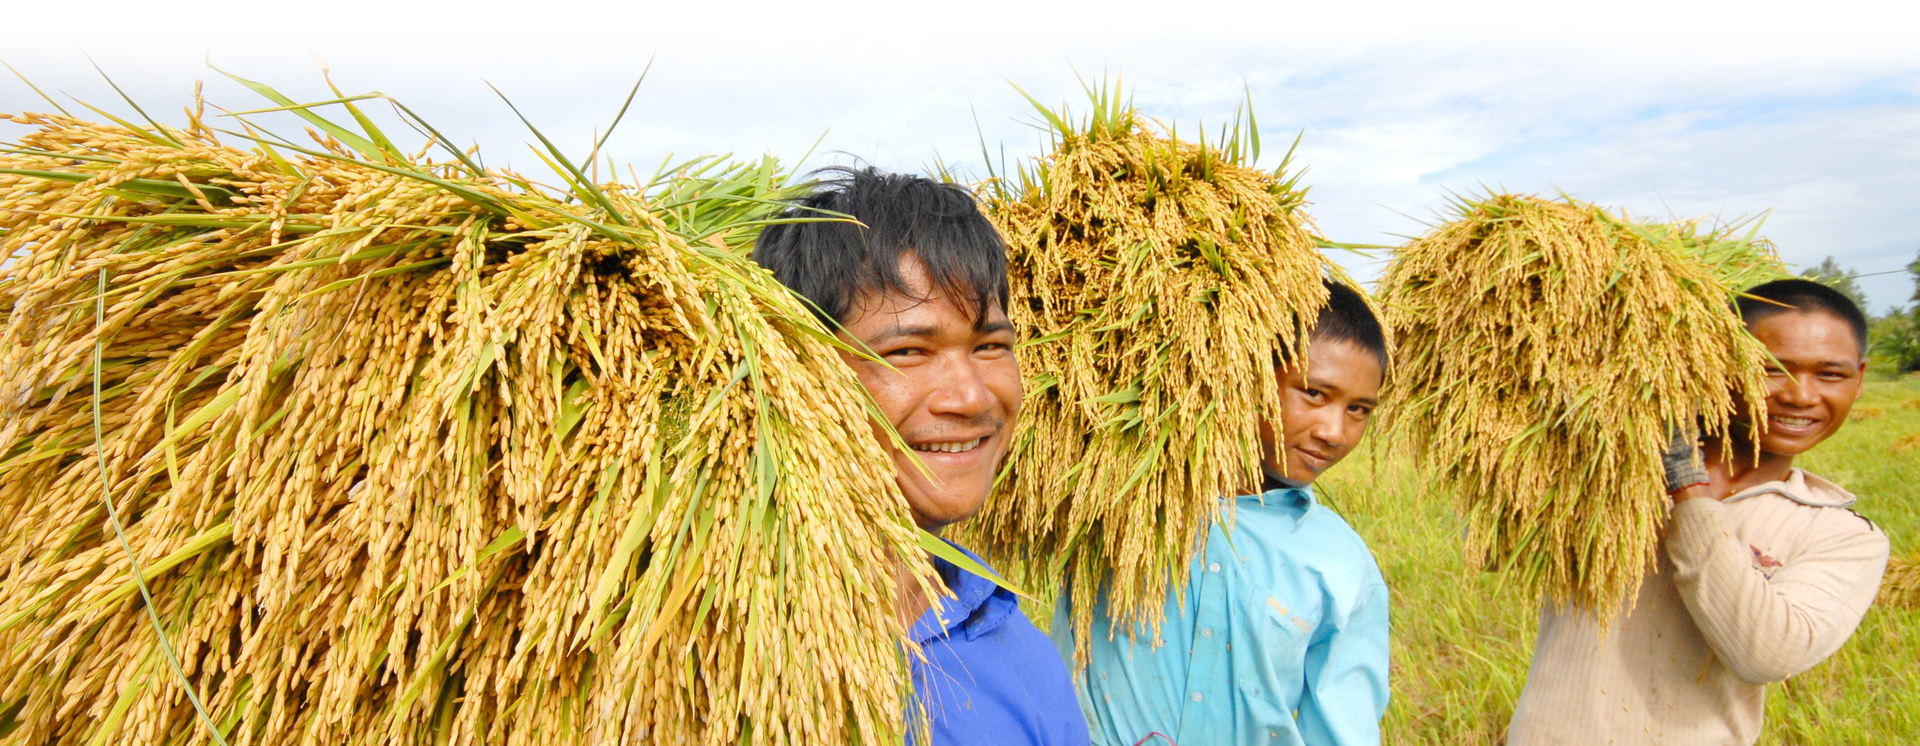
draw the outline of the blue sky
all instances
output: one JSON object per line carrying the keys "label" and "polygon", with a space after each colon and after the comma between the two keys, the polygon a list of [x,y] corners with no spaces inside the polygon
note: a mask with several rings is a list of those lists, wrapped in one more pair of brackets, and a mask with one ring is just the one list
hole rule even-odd
{"label": "blue sky", "polygon": [[[382,91],[397,96],[452,136],[480,142],[491,162],[535,170],[526,132],[485,84],[496,84],[554,138],[583,150],[651,57],[654,64],[630,117],[608,146],[615,159],[648,171],[668,153],[800,156],[821,140],[813,166],[854,157],[885,167],[920,171],[937,158],[978,173],[981,137],[1012,159],[1034,155],[1043,143],[1013,82],[1048,104],[1079,100],[1077,77],[1119,73],[1147,113],[1183,126],[1220,123],[1251,91],[1271,166],[1296,134],[1315,219],[1326,236],[1351,243],[1397,243],[1435,217],[1451,191],[1564,192],[1646,216],[1758,216],[1788,262],[1808,266],[1829,255],[1862,274],[1899,270],[1920,252],[1920,13],[1888,3],[1682,2],[1575,4],[1470,1],[1453,3],[1115,2],[821,3],[471,2],[452,7],[398,0],[339,0],[321,5],[210,2],[192,13],[109,0],[88,4],[85,18],[49,2],[12,10],[11,27],[42,30],[0,40],[0,56],[43,87],[105,105],[116,99],[88,63],[88,54],[151,112],[178,112],[203,78],[210,101],[237,109],[261,105],[257,98],[205,67],[206,60],[313,101],[327,97],[314,55],[323,57],[346,92]],[[1908,275],[1862,277],[1876,313],[1914,293]],[[0,112],[46,108],[24,84],[0,78]],[[1378,264],[1357,256],[1343,260],[1366,275]]]}

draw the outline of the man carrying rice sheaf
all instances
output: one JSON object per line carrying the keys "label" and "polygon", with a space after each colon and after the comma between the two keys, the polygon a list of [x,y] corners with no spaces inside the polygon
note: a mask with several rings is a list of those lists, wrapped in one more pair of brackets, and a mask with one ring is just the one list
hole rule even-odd
{"label": "man carrying rice sheaf", "polygon": [[[860,224],[842,221],[779,224],[765,229],[753,258],[814,305],[817,314],[848,341],[866,346],[881,362],[846,354],[845,358],[913,454],[905,453],[875,424],[876,434],[892,455],[897,479],[918,525],[933,534],[979,510],[1007,453],[1023,390],[1013,330],[1004,310],[1008,293],[1004,243],[968,192],[956,186],[865,168],[839,171],[797,202],[787,217],[818,218],[820,209],[854,217]],[[899,618],[926,657],[913,663],[914,697],[926,708],[931,732],[910,734],[911,743],[1073,746],[1089,741],[1067,672],[1043,636],[1020,610],[1015,594],[938,557],[928,557],[952,596],[929,600],[914,583],[904,582]]]}
{"label": "man carrying rice sheaf", "polygon": [[[1340,516],[1316,501],[1310,483],[1352,451],[1365,435],[1389,363],[1382,326],[1356,290],[1328,281],[1329,298],[1308,338],[1305,365],[1277,360],[1282,419],[1261,427],[1264,482],[1261,493],[1235,497],[1230,532],[1215,524],[1187,574],[1184,594],[1169,593],[1157,644],[1150,629],[1116,630],[1103,600],[1096,609],[1087,666],[1077,677],[1095,743],[1124,746],[1148,743],[1206,746],[1217,744],[1303,744],[1325,746],[1380,743],[1379,723],[1389,699],[1389,596],[1378,566],[1363,540]],[[1062,658],[1071,659],[1075,647],[1069,602],[1061,602],[1051,628]]]}
{"label": "man carrying rice sheaf", "polygon": [[1769,349],[1767,417],[1756,453],[1738,440],[1696,440],[1679,432],[1664,459],[1673,506],[1658,560],[1641,585],[1637,601],[1604,626],[1590,613],[1549,604],[1542,612],[1533,664],[1508,733],[1509,746],[1588,744],[1743,745],[1755,743],[1761,733],[1765,685],[1807,670],[1835,652],[1847,640],[1874,599],[1889,553],[1888,539],[1874,525],[1848,509],[1856,498],[1842,488],[1793,466],[1793,459],[1837,432],[1862,388],[1868,325],[1852,300],[1818,283],[1794,279],[1760,284],[1736,302],[1748,330]]}

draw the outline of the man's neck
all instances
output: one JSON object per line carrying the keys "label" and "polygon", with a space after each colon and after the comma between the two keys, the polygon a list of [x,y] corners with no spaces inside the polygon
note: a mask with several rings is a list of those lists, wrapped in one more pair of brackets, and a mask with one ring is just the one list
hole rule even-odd
{"label": "man's neck", "polygon": [[[895,566],[894,575],[896,593],[895,610],[903,634],[910,633],[913,625],[932,605],[932,600],[926,590],[916,579],[908,566],[903,564]],[[911,560],[932,565],[932,555],[923,553],[914,556]],[[936,572],[934,582],[941,582]]]}
{"label": "man's neck", "polygon": [[1305,489],[1311,482],[1301,482],[1287,478],[1274,470],[1263,466],[1262,473],[1263,479],[1260,489],[1262,493],[1285,489]]}
{"label": "man's neck", "polygon": [[1793,456],[1762,451],[1756,459],[1753,446],[1723,440],[1708,447],[1703,453],[1703,460],[1711,478],[1722,484],[1723,496],[1732,495],[1761,484],[1785,479],[1791,472]]}

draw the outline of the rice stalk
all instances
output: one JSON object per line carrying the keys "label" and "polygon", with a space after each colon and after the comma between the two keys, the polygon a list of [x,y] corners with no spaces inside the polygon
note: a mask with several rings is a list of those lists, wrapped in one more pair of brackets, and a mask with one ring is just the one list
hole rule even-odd
{"label": "rice stalk", "polygon": [[1181,140],[1172,127],[1150,120],[1106,86],[1089,90],[1092,112],[1084,120],[1034,103],[1051,131],[1053,151],[985,189],[990,215],[1008,241],[1011,321],[1020,332],[1027,395],[1007,471],[995,496],[962,532],[1011,578],[1043,597],[1071,600],[1078,664],[1084,665],[1096,597],[1106,599],[1115,630],[1145,624],[1157,637],[1169,593],[1183,593],[1179,583],[1215,521],[1232,522],[1224,498],[1253,491],[1260,483],[1259,422],[1280,416],[1274,361],[1283,354],[1303,354],[1300,332],[1326,300],[1321,278],[1337,270],[1318,253],[1297,172],[1257,170],[1258,136],[1253,117],[1237,118],[1214,139]]}
{"label": "rice stalk", "polygon": [[[894,610],[894,568],[923,551],[888,460],[865,426],[873,407],[826,333],[792,294],[744,257],[760,225],[776,218],[787,175],[776,163],[693,159],[639,184],[596,183],[551,149],[566,185],[558,195],[465,157],[442,163],[400,152],[342,95],[360,129],[327,121],[313,146],[266,139],[231,147],[197,115],[183,127],[92,123],[61,114],[9,115],[32,130],[0,156],[0,357],[0,728],[12,742],[198,744],[479,743],[898,744],[905,733],[907,656]],[[113,499],[127,546],[117,540],[102,493]],[[280,106],[319,116],[252,82]],[[165,647],[178,651],[178,676],[163,662]],[[193,698],[220,732],[199,726]]]}
{"label": "rice stalk", "polygon": [[1764,415],[1766,351],[1728,307],[1738,288],[1784,274],[1767,243],[1691,222],[1641,224],[1581,202],[1501,194],[1458,201],[1453,216],[1397,251],[1379,286],[1398,348],[1389,418],[1397,437],[1406,441],[1436,490],[1455,497],[1468,523],[1467,554],[1473,565],[1505,570],[1534,595],[1610,614],[1635,595],[1644,572],[1652,564],[1668,509],[1661,462],[1668,424],[1694,425],[1711,438],[1753,438]]}
{"label": "rice stalk", "polygon": [[1882,607],[1920,609],[1920,552],[1889,557],[1876,603]]}

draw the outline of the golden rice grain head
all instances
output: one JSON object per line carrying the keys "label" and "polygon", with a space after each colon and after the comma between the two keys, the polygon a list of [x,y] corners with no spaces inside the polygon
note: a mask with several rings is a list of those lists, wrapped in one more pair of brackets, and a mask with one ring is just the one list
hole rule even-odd
{"label": "golden rice grain head", "polygon": [[[522,188],[516,178],[389,152],[365,155],[382,137],[328,137],[331,153],[229,148],[200,125],[145,131],[51,115],[13,116],[31,128],[0,162],[0,252],[13,258],[0,299],[0,451],[30,457],[0,460],[0,671],[0,702],[20,743],[204,743],[203,718],[226,726],[228,742],[275,745],[373,740],[412,743],[900,743],[909,656],[894,618],[895,570],[919,542],[883,451],[862,425],[870,402],[799,300],[737,254],[692,249],[690,238],[748,247],[780,188],[757,164],[720,165],[606,192],[594,205]],[[103,528],[102,494],[112,497],[182,671],[170,669],[114,531]],[[668,212],[647,196],[676,190],[751,195],[741,202],[697,201]]]}
{"label": "golden rice grain head", "polygon": [[1069,595],[1083,662],[1097,595],[1104,598],[1115,627],[1133,630],[1140,621],[1156,634],[1170,593],[1212,524],[1230,521],[1221,499],[1259,485],[1258,425],[1280,414],[1272,362],[1281,351],[1296,352],[1301,330],[1325,299],[1321,280],[1332,268],[1316,248],[1302,193],[1281,173],[1251,167],[1253,142],[1233,135],[1202,146],[1142,117],[1117,94],[1095,95],[1091,117],[1044,111],[1054,126],[1054,149],[986,193],[989,215],[1007,238],[1011,320],[1024,337],[1020,351],[1027,393],[1006,478],[981,512],[959,534],[1018,582],[1038,591],[1048,604],[1059,594]]}
{"label": "golden rice grain head", "polygon": [[1459,201],[1454,216],[1397,251],[1379,286],[1398,347],[1392,399],[1383,415],[1397,438],[1408,444],[1436,491],[1453,495],[1469,521],[1468,554],[1476,564],[1504,569],[1535,594],[1593,609],[1615,609],[1632,597],[1655,551],[1666,508],[1659,458],[1668,422],[1698,423],[1708,437],[1753,437],[1733,427],[1734,391],[1748,404],[1748,421],[1759,421],[1756,402],[1764,401],[1763,349],[1727,307],[1733,289],[1722,279],[1769,272],[1770,248],[1757,241],[1729,241],[1694,224],[1640,224],[1579,202],[1506,195]]}

